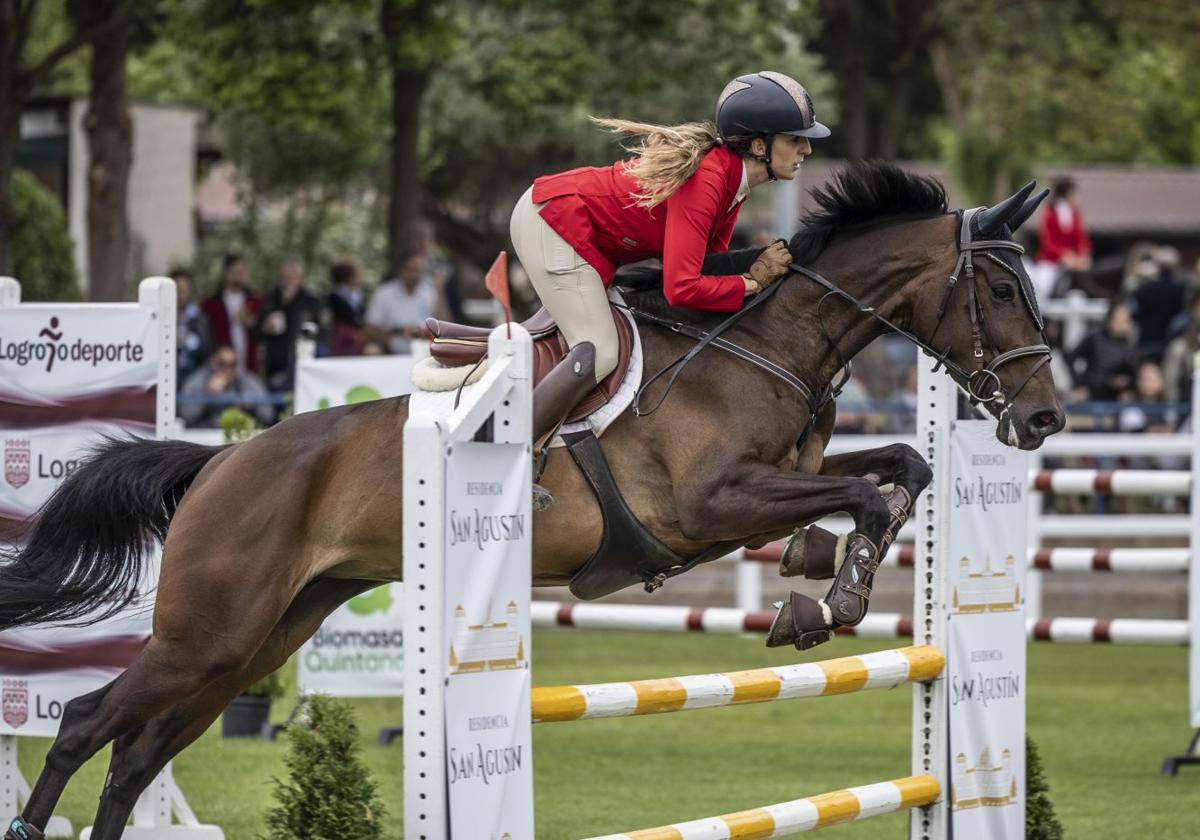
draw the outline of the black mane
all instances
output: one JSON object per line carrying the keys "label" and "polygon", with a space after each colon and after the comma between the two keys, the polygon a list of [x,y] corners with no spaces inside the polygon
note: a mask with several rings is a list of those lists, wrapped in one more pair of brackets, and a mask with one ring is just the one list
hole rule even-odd
{"label": "black mane", "polygon": [[829,238],[837,229],[862,226],[896,218],[927,217],[945,214],[948,210],[944,186],[934,178],[912,174],[890,163],[875,161],[853,163],[837,170],[829,183],[811,191],[818,208],[807,213],[801,220],[801,228],[792,238],[789,247],[796,261],[802,263],[811,262],[824,248]]}

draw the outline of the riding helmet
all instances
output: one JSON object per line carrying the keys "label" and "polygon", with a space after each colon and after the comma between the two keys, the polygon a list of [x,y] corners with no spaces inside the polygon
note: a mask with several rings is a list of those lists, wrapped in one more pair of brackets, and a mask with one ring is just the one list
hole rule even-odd
{"label": "riding helmet", "polygon": [[771,71],[762,72],[740,76],[729,83],[721,93],[717,103],[715,121],[718,135],[724,140],[741,135],[761,135],[788,134],[814,138],[829,137],[830,129],[816,120],[811,98],[805,88],[789,76]]}

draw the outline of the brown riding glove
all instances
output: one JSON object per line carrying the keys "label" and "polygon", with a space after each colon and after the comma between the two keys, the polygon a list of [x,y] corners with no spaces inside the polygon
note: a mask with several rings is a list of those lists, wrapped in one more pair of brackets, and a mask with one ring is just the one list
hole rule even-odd
{"label": "brown riding glove", "polygon": [[792,260],[791,255],[785,243],[781,240],[777,240],[765,249],[752,264],[746,276],[757,285],[756,292],[760,291],[773,281],[787,272]]}

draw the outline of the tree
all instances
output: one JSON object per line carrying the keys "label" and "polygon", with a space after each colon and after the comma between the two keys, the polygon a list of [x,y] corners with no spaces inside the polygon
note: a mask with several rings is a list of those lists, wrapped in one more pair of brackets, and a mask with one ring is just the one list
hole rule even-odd
{"label": "tree", "polygon": [[68,11],[77,31],[97,31],[100,24],[104,22],[103,35],[90,39],[90,103],[84,123],[89,138],[89,163],[87,177],[87,244],[89,297],[93,300],[129,300],[133,293],[133,280],[130,270],[130,232],[127,204],[129,175],[132,164],[132,121],[129,113],[126,77],[126,67],[134,25],[134,4],[125,0],[68,0]]}
{"label": "tree", "polygon": [[[111,18],[98,19],[86,27],[72,29],[41,48],[35,54],[31,48],[31,39],[40,12],[45,15],[47,7],[54,6],[52,11],[62,11],[56,3],[39,4],[39,0],[0,0],[0,274],[11,274],[13,269],[14,216],[12,202],[12,182],[17,150],[20,142],[20,118],[25,105],[34,94],[50,82],[53,73],[60,63],[87,44],[104,35],[119,21]],[[119,0],[115,6],[129,6],[133,0]]]}
{"label": "tree", "polygon": [[285,4],[263,0],[168,0],[164,38],[177,46],[180,64],[185,67],[191,94],[214,111],[221,146],[238,167],[244,216],[235,237],[261,273],[283,255],[296,255],[306,262],[314,261],[333,221],[347,204],[371,207],[377,190],[369,188],[381,170],[386,151],[387,104],[386,63],[380,43],[377,0],[297,0]]}
{"label": "tree", "polygon": [[75,301],[81,298],[75,266],[73,244],[68,234],[65,215],[57,198],[40,185],[28,171],[16,170],[12,179],[12,198],[16,234],[13,241],[14,275],[22,284],[22,301]]}
{"label": "tree", "polygon": [[[587,116],[618,116],[658,123],[711,119],[717,94],[733,76],[768,68],[795,75],[810,89],[818,103],[830,102],[828,76],[803,46],[802,37],[815,29],[814,3],[773,0],[731,4],[722,0],[665,0],[652,4],[632,4],[618,0],[599,0],[586,4],[561,0],[505,0],[473,9],[463,34],[464,47],[448,58],[430,82],[422,128],[424,213],[436,223],[439,237],[454,252],[484,266],[508,243],[507,209],[537,175],[586,164],[607,164],[621,156],[620,140],[598,129]],[[828,120],[832,109],[822,103],[820,117]]]}
{"label": "tree", "polygon": [[382,0],[380,7],[380,28],[391,77],[391,147],[388,226],[389,254],[388,274],[395,277],[401,269],[404,252],[415,244],[415,228],[420,206],[419,169],[419,142],[423,101],[431,73],[450,51],[457,34],[458,21],[451,4],[438,0]]}
{"label": "tree", "polygon": [[918,145],[907,143],[909,126],[936,112],[938,103],[919,99],[915,108],[913,90],[927,69],[926,47],[936,28],[938,0],[888,0],[882,4],[860,0],[820,0],[820,30],[811,47],[822,57],[834,75],[840,121],[827,146],[829,153],[853,159],[872,157],[894,158],[902,149],[920,156]]}
{"label": "tree", "polygon": [[1200,8],[1193,4],[1127,4],[1111,0],[1063,0],[1054,4],[999,0],[939,0],[937,28],[928,48],[948,120],[944,138],[945,155],[973,200],[988,201],[1006,193],[1027,177],[1034,161],[1122,161],[1187,163],[1200,159],[1200,86]]}

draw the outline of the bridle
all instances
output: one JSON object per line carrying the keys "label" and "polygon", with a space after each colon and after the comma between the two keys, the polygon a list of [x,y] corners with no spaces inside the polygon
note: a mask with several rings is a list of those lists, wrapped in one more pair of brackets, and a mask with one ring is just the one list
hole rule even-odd
{"label": "bridle", "polygon": [[[1002,352],[992,349],[993,358],[984,364],[983,315],[975,287],[975,257],[977,252],[1014,276],[1027,308],[1044,338],[1044,323],[1031,288],[1018,272],[990,252],[999,248],[1023,254],[1025,249],[1015,241],[1004,239],[974,240],[972,234],[972,222],[981,207],[956,212],[959,217],[957,240],[958,259],[941,299],[929,344],[811,269],[792,262],[788,270],[826,288],[827,294],[818,301],[818,310],[827,298],[834,296],[844,299],[860,312],[884,324],[890,331],[907,339],[936,360],[933,370],[944,368],[962,382],[973,404],[994,404],[1000,408],[999,417],[1005,420],[1013,402],[1037,372],[1051,361],[1051,350],[1045,342]],[[754,308],[769,299],[784,284],[782,280],[771,284],[742,308],[710,331],[627,307],[635,317],[666,327],[695,339],[698,343],[642,384],[635,396],[632,412],[639,417],[650,414],[662,404],[684,367],[706,346],[712,344],[761,368],[797,390],[810,406],[810,418],[805,435],[812,426],[821,410],[838,395],[841,387],[826,387],[818,397],[799,379],[779,366],[720,337]],[[970,370],[948,358],[951,346],[940,352],[931,346],[945,318],[949,304],[961,276],[966,280],[974,359],[978,362],[978,369]],[[1009,393],[1004,390],[997,371],[1004,365],[1026,357],[1040,357],[1017,387]],[[645,390],[674,367],[663,394],[650,409],[643,409],[640,401]],[[836,348],[836,344],[826,332],[826,339]],[[849,375],[843,374],[842,385]]]}
{"label": "bridle", "polygon": [[[1006,415],[1012,403],[1037,372],[1051,360],[1051,351],[1046,342],[1002,352],[993,351],[993,359],[985,364],[982,333],[983,313],[976,293],[974,260],[976,251],[1015,277],[1027,307],[1044,339],[1044,324],[1031,290],[1016,271],[989,251],[1003,248],[1022,255],[1024,248],[1012,240],[974,240],[971,231],[972,218],[984,207],[958,211],[959,219],[957,244],[959,257],[945,287],[929,343],[922,340],[814,271],[793,263],[789,269],[828,289],[817,308],[830,296],[837,296],[849,302],[860,312],[884,324],[890,331],[907,339],[936,360],[933,370],[942,367],[962,381],[968,396],[975,405],[993,403],[1002,408],[1001,415]],[[960,277],[965,277],[972,334],[973,358],[978,361],[979,368],[972,371],[948,358],[951,346],[940,352],[931,346],[945,318],[949,303]],[[1022,358],[1041,356],[1017,387],[1010,394],[1004,390],[997,371],[1004,365]],[[824,331],[824,319],[817,318]],[[827,341],[836,345],[827,333]]]}

